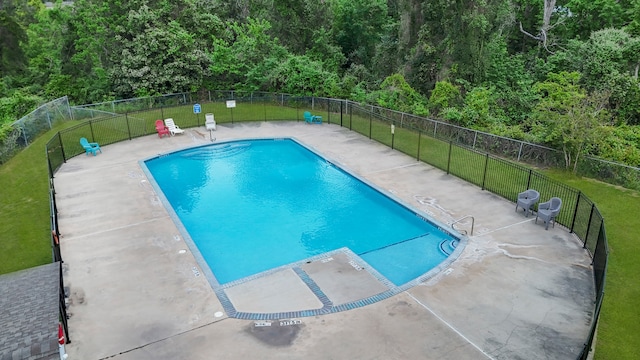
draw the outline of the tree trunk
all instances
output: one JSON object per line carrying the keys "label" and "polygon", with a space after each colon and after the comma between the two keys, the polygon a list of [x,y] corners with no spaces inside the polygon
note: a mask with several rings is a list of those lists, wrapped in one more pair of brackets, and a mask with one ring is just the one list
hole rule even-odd
{"label": "tree trunk", "polygon": [[544,4],[543,23],[541,28],[541,32],[545,37],[545,42],[546,40],[546,35],[551,27],[551,18],[556,5],[556,0],[544,0]]}
{"label": "tree trunk", "polygon": [[400,21],[399,32],[399,41],[401,50],[408,51],[415,46],[419,38],[419,32],[424,22],[422,10],[422,2],[418,0],[404,0],[399,2]]}
{"label": "tree trunk", "polygon": [[547,48],[548,42],[548,36],[549,30],[553,27],[551,24],[551,18],[553,14],[554,10],[556,6],[556,0],[544,0],[543,22],[537,35],[534,35],[524,30],[520,21],[520,31],[524,34],[540,42],[543,47],[548,51],[550,50]]}

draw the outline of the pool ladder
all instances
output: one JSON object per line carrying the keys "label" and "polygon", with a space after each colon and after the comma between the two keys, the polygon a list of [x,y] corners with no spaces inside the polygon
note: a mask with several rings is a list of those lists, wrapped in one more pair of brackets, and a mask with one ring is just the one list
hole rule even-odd
{"label": "pool ladder", "polygon": [[451,223],[451,227],[455,230],[461,232],[463,231],[466,236],[467,232],[466,230],[461,230],[455,229],[455,224],[465,219],[470,218],[471,218],[472,222],[470,235],[472,236],[473,234],[474,224],[475,220],[473,216],[469,215],[467,215],[463,217],[454,221]]}

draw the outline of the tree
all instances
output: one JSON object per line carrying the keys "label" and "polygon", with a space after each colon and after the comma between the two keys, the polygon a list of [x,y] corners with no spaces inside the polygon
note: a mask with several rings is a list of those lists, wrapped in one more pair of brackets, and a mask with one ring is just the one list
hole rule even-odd
{"label": "tree", "polygon": [[346,62],[346,58],[343,54],[340,47],[334,43],[329,31],[322,28],[316,30],[314,33],[313,43],[310,49],[305,52],[312,60],[320,61],[324,64],[324,68],[328,71],[334,72],[338,72]]}
{"label": "tree", "polygon": [[380,86],[380,90],[374,92],[370,95],[370,99],[378,105],[382,107],[419,115],[425,116],[429,114],[427,106],[427,102],[425,98],[409,85],[401,74],[393,74],[385,79]]}
{"label": "tree", "polygon": [[541,23],[535,35],[525,30],[522,25],[521,20],[519,23],[519,27],[521,32],[530,38],[536,40],[546,50],[552,54],[551,48],[557,45],[556,41],[552,41],[550,31],[564,20],[562,19],[556,20],[556,22],[552,23],[552,17],[554,14],[561,14],[556,6],[556,0],[544,0],[543,5],[543,9]]}
{"label": "tree", "polygon": [[418,43],[420,30],[424,22],[424,16],[422,8],[422,1],[416,0],[404,0],[398,2],[398,15],[399,19],[398,34],[398,47],[399,55],[403,57],[409,54],[412,48]]}
{"label": "tree", "polygon": [[485,79],[482,85],[487,88],[491,88],[496,102],[496,106],[503,110],[504,114],[503,120],[509,125],[521,124],[530,114],[535,97],[532,90],[532,86],[534,82],[531,72],[526,68],[525,57],[521,54],[508,54],[506,42],[504,37],[495,36],[487,43],[487,50],[489,54],[489,62]]}
{"label": "tree", "polygon": [[[128,2],[119,0],[112,1],[98,0],[76,0],[69,21],[69,32],[65,41],[62,58],[62,74],[54,79],[52,85],[59,86],[65,84],[70,90],[68,95],[71,101],[82,103],[107,100],[113,97],[109,72],[113,65],[112,56],[119,53],[121,44],[116,41],[115,29],[123,23],[125,15],[129,9],[125,7]],[[131,1],[132,5],[138,5],[135,1]]]}
{"label": "tree", "polygon": [[336,96],[338,91],[338,78],[337,74],[327,71],[323,67],[322,62],[315,61],[304,55],[298,55],[290,54],[283,61],[279,61],[273,71],[268,74],[270,86],[268,90],[309,96],[313,95],[318,96]]}
{"label": "tree", "polygon": [[483,130],[489,128],[492,122],[494,122],[496,118],[493,114],[497,107],[496,107],[494,99],[494,94],[492,90],[484,87],[476,87],[466,94],[464,102],[464,107],[461,112],[461,121],[464,126]]}
{"label": "tree", "polygon": [[610,92],[608,107],[617,123],[640,124],[640,89],[638,79],[638,71],[640,67],[640,38],[632,36],[624,30],[616,29],[604,29],[592,33],[588,41],[572,40],[568,42],[566,51],[559,52],[549,58],[550,62],[559,63],[557,67],[572,71],[577,71],[581,73],[581,83],[588,92]]}
{"label": "tree", "polygon": [[424,93],[428,93],[433,87],[437,81],[448,79],[454,81],[461,79],[475,85],[484,81],[490,61],[490,55],[487,45],[495,37],[504,37],[507,29],[513,24],[514,12],[511,0],[465,0],[459,1],[435,0],[422,3],[424,23],[419,33],[419,40],[408,59],[406,76],[410,84]]}
{"label": "tree", "polygon": [[567,30],[567,34],[568,38],[587,39],[593,32],[608,28],[621,28],[630,23],[633,19],[633,7],[632,3],[636,3],[635,7],[640,5],[637,1],[631,0],[570,0],[563,6],[570,12],[570,16],[566,17],[564,26]]}
{"label": "tree", "polygon": [[435,117],[443,110],[460,104],[462,100],[459,88],[446,80],[437,82],[429,98],[429,108]]}
{"label": "tree", "polygon": [[8,77],[18,75],[26,66],[27,60],[19,43],[26,41],[26,34],[15,18],[4,9],[0,8],[0,74],[4,82],[7,81]]}
{"label": "tree", "polygon": [[374,76],[378,78],[383,78],[390,76],[398,71],[402,63],[403,58],[398,55],[399,47],[397,30],[398,22],[390,22],[387,26],[387,30],[382,34],[380,40],[376,45],[373,59],[371,60],[370,67]]}
{"label": "tree", "polygon": [[312,0],[271,0],[272,5],[265,8],[265,19],[269,21],[272,26],[270,30],[271,36],[279,39],[280,43],[284,46],[291,52],[295,54],[303,54],[314,45],[317,32],[323,32],[330,29],[332,20],[331,7],[322,1]]}
{"label": "tree", "polygon": [[640,38],[632,36],[624,30],[610,28],[593,32],[586,42],[575,42],[578,53],[577,55],[582,57],[580,60],[580,71],[584,73],[585,79],[585,83],[589,89],[595,89],[602,83],[602,79],[617,74],[622,74],[632,76],[637,79],[640,66]]}
{"label": "tree", "polygon": [[206,54],[204,50],[197,46],[197,41],[193,35],[181,26],[179,22],[167,18],[167,13],[152,10],[148,5],[143,5],[138,9],[129,11],[126,21],[117,33],[116,38],[121,44],[121,51],[114,56],[114,66],[109,73],[114,85],[114,91],[121,97],[136,96],[198,90],[202,85],[204,78],[209,71],[210,59]]}
{"label": "tree", "polygon": [[63,61],[65,57],[63,53],[66,45],[65,41],[68,37],[69,29],[70,8],[58,4],[52,9],[41,9],[35,16],[36,21],[27,28],[28,42],[25,50],[29,60],[29,82],[40,89],[44,89],[44,93],[51,98],[56,98],[70,94],[73,90],[68,86],[71,82],[68,76],[63,76]]}
{"label": "tree", "polygon": [[607,93],[598,93],[588,94],[579,86],[580,74],[576,72],[562,72],[558,74],[550,73],[546,81],[535,84],[534,89],[539,94],[540,98],[532,115],[532,131],[543,141],[562,150],[565,158],[565,166],[576,171],[579,157],[589,151],[589,147],[598,143],[598,129],[606,117],[605,105],[608,99]]}
{"label": "tree", "polygon": [[634,1],[632,0],[632,4],[627,8],[625,10],[626,14],[629,16],[630,22],[627,28],[630,33],[636,36],[640,36],[640,1],[636,0]]}
{"label": "tree", "polygon": [[334,12],[333,35],[338,45],[341,46],[343,53],[348,60],[344,67],[347,68],[354,64],[363,64],[367,66],[371,64],[371,60],[374,55],[375,46],[380,40],[389,22],[387,4],[386,0],[332,0],[331,6]]}
{"label": "tree", "polygon": [[268,89],[270,82],[270,74],[288,55],[287,50],[279,44],[277,39],[273,38],[269,35],[270,24],[268,21],[249,18],[246,23],[230,22],[225,33],[214,40],[210,69],[213,77],[220,88],[251,91]]}
{"label": "tree", "polygon": [[634,126],[620,125],[622,126],[606,126],[602,128],[603,141],[598,143],[597,151],[596,155],[602,158],[624,163],[633,166],[640,166],[640,148],[636,145],[640,143],[640,127]]}

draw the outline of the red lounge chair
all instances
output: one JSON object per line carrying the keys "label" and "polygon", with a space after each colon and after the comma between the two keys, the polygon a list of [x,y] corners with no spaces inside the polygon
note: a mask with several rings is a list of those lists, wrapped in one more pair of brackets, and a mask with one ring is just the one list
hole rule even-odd
{"label": "red lounge chair", "polygon": [[155,121],[155,127],[159,137],[162,138],[163,134],[164,135],[170,136],[170,131],[165,125],[163,121],[163,120],[160,119]]}

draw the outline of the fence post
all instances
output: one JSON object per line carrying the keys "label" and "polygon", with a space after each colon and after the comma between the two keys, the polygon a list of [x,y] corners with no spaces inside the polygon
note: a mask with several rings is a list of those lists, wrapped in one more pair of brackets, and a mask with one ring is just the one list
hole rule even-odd
{"label": "fence post", "polygon": [[60,280],[59,287],[60,285],[59,294],[59,305],[60,317],[65,335],[65,343],[71,343],[71,340],[69,336],[68,323],[68,315],[66,309],[64,290],[63,274],[62,267],[62,260],[59,263],[59,272]]}
{"label": "fence post", "polygon": [[72,113],[70,105],[68,99],[68,98],[69,97],[65,96],[66,106],[67,104],[67,109],[69,113],[69,120],[73,120],[73,111]]}
{"label": "fence post", "polygon": [[92,141],[95,142],[95,137],[92,125],[93,121],[94,120],[89,120],[90,129]]}
{"label": "fence post", "polygon": [[488,166],[489,154],[487,153],[485,153],[485,164],[484,171],[483,175],[482,186],[481,185],[482,190],[485,190],[485,185],[486,177],[488,170]]}
{"label": "fence post", "polygon": [[127,125],[128,134],[129,136],[129,140],[133,139],[132,138],[130,127],[128,116],[128,113],[125,113],[125,121]]}
{"label": "fence post", "polygon": [[417,161],[420,161],[420,157],[421,141],[421,132],[422,131],[418,130],[418,140],[417,157]]}
{"label": "fence post", "polygon": [[340,125],[342,128],[343,124],[343,115],[345,100],[344,100],[340,102]]}
{"label": "fence post", "polygon": [[26,145],[30,144],[29,143],[27,137],[25,128],[23,123],[20,123],[20,126],[23,137],[24,140]]}
{"label": "fence post", "polygon": [[352,131],[352,126],[353,122],[352,120],[353,106],[351,106],[349,110],[349,118],[350,124],[349,122],[350,127],[349,125],[349,130]]}
{"label": "fence post", "polygon": [[581,192],[579,189],[578,192],[576,203],[574,210],[572,221],[570,229],[570,232],[574,233],[574,228],[577,216],[578,208],[579,208],[579,204],[581,197]]}
{"label": "fence post", "polygon": [[520,161],[523,145],[525,143],[521,142],[520,141],[520,146],[518,154],[517,161],[520,162]]}
{"label": "fence post", "polygon": [[391,138],[392,136],[391,143],[391,149],[394,150],[394,144],[395,130],[395,126],[392,122],[391,127]]}
{"label": "fence post", "polygon": [[53,178],[54,174],[53,169],[51,163],[50,156],[47,155],[47,160],[49,173],[49,177],[52,178]]}
{"label": "fence post", "polygon": [[584,237],[585,238],[584,241],[583,248],[586,248],[589,236],[592,219],[595,208],[595,204],[592,203],[592,205],[589,217],[586,233]]}
{"label": "fence post", "polygon": [[369,139],[373,138],[372,137],[372,111],[368,114],[370,115],[369,118]]}
{"label": "fence post", "polygon": [[529,189],[530,188],[532,173],[532,169],[529,169],[529,173],[527,183],[527,187],[525,188]]}
{"label": "fence post", "polygon": [[450,164],[451,160],[452,146],[452,140],[450,140],[449,143],[450,144],[449,149],[448,157],[447,168],[447,174],[450,174]]}
{"label": "fence post", "polygon": [[62,141],[61,134],[60,130],[58,133],[58,135],[59,141],[63,158],[63,162],[66,163],[66,157],[64,149],[64,145]]}
{"label": "fence post", "polygon": [[330,99],[327,99],[327,123],[330,124],[331,124],[331,109],[332,103]]}

